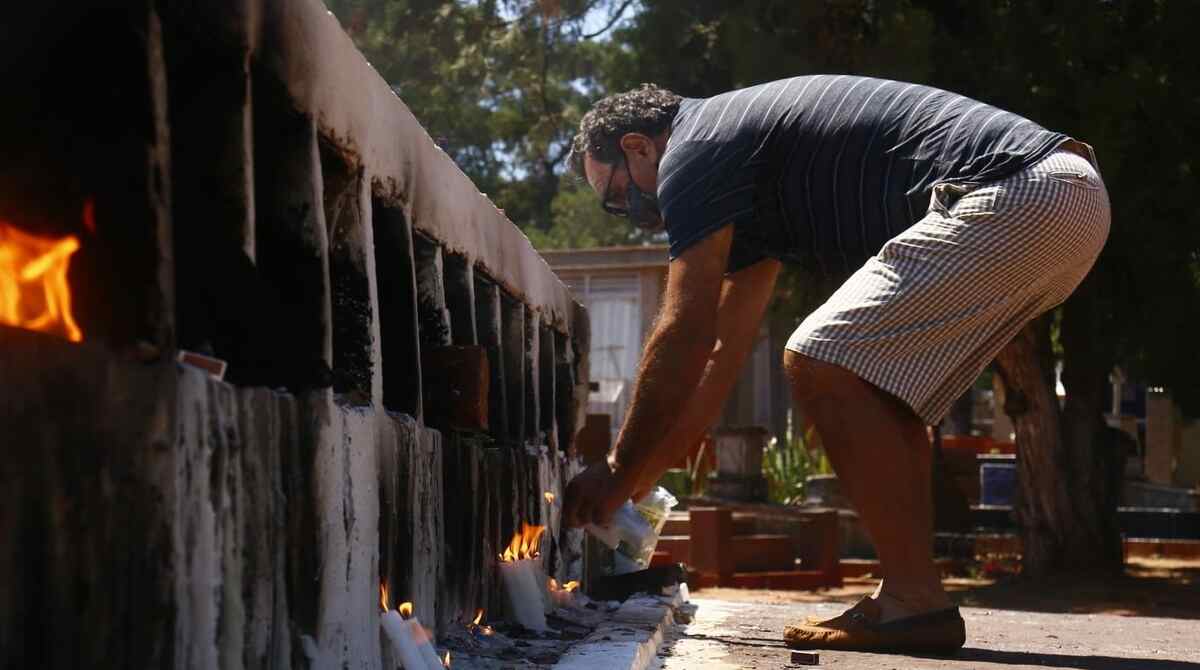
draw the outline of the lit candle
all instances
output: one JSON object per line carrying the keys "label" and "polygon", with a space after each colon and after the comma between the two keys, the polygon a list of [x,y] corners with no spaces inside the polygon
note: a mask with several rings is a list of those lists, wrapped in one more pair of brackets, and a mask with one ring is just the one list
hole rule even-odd
{"label": "lit candle", "polygon": [[399,608],[401,616],[405,618],[409,635],[423,660],[423,665],[429,670],[441,670],[443,666],[441,661],[437,656],[432,644],[432,635],[423,627],[413,611],[411,603],[403,603]]}
{"label": "lit candle", "polygon": [[546,631],[544,598],[537,574],[537,562],[533,558],[500,563],[500,574],[507,598],[508,612],[513,620],[529,630],[538,631]]}
{"label": "lit candle", "polygon": [[509,614],[515,622],[530,630],[542,632],[548,630],[545,621],[546,598],[543,594],[546,582],[540,563],[537,559],[541,536],[544,530],[544,526],[531,526],[523,522],[521,530],[515,534],[509,546],[500,557],[499,571],[507,599]]}
{"label": "lit candle", "polygon": [[384,611],[381,616],[381,625],[392,647],[393,654],[405,670],[428,670],[428,666],[419,649],[408,625],[399,612],[395,610],[389,610],[387,606],[387,589],[385,584],[381,584],[381,605]]}

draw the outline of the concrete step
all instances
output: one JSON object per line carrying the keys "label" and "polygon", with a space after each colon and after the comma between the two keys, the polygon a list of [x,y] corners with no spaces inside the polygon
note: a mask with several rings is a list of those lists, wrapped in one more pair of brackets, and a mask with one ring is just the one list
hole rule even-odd
{"label": "concrete step", "polygon": [[671,512],[661,534],[664,536],[686,536],[690,534],[690,515],[686,512]]}
{"label": "concrete step", "polygon": [[[876,559],[864,559],[842,558],[839,565],[842,579],[849,579],[879,578],[881,575],[879,563]],[[964,560],[949,558],[939,558],[934,560],[944,576],[954,574],[963,568],[965,564]]]}
{"label": "concrete step", "polygon": [[670,558],[671,562],[677,562],[690,563],[690,538],[685,535],[665,535],[660,537],[656,549],[656,553],[663,552],[670,554]]}
{"label": "concrete step", "polygon": [[750,572],[788,570],[794,569],[796,555],[792,540],[788,535],[764,534],[736,535],[731,539],[734,551],[734,563],[736,572]]}
{"label": "concrete step", "polygon": [[719,586],[730,588],[784,590],[808,590],[841,586],[840,576],[832,576],[821,571],[809,570],[779,570],[777,571],[751,572],[737,572],[719,581],[715,576],[692,575],[689,579],[689,586],[694,590]]}
{"label": "concrete step", "polygon": [[1158,539],[1128,538],[1124,540],[1125,557],[1130,558],[1134,557],[1145,558],[1158,558],[1184,560],[1193,560],[1200,559],[1200,540],[1172,539]]}
{"label": "concrete step", "polygon": [[841,586],[840,576],[831,576],[821,571],[809,570],[781,570],[762,572],[735,572],[727,582],[727,586],[734,588],[755,589],[798,590],[806,590],[826,587]]}
{"label": "concrete step", "polygon": [[[746,572],[778,570],[790,570],[795,566],[796,554],[791,538],[786,535],[764,534],[734,535],[729,541],[733,551],[735,571]],[[689,536],[677,535],[661,536],[656,550],[669,553],[673,562],[691,563],[691,544]]]}
{"label": "concrete step", "polygon": [[[662,535],[667,536],[685,536],[690,535],[690,518],[687,512],[672,512],[663,528]],[[754,534],[755,530],[754,516],[750,514],[735,513],[733,516],[734,532],[740,535],[749,535]]]}

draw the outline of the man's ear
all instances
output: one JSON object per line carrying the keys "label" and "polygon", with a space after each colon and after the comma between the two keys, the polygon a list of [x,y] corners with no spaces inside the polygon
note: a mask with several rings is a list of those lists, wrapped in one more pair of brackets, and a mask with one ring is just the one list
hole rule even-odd
{"label": "man's ear", "polygon": [[653,141],[646,135],[639,133],[627,133],[620,138],[620,147],[628,153],[643,156],[650,156],[651,152],[656,150]]}

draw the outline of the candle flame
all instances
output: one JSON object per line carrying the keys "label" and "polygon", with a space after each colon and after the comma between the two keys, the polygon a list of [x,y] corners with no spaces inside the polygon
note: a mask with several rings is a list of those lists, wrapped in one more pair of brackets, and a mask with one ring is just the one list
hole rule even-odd
{"label": "candle flame", "polygon": [[485,613],[485,609],[479,608],[476,612],[475,616],[472,622],[466,627],[469,631],[486,636],[492,635],[493,631],[491,627],[487,625],[481,625]]}
{"label": "candle flame", "polygon": [[451,668],[451,657],[450,652],[451,651],[447,650],[442,660],[443,668]]}
{"label": "candle flame", "polygon": [[545,527],[538,525],[530,525],[523,521],[519,532],[515,533],[509,545],[499,557],[501,562],[513,562],[517,560],[529,559],[538,557],[540,553],[540,543]]}
{"label": "candle flame", "polygon": [[389,608],[388,605],[388,589],[386,583],[380,583],[380,604],[383,612],[387,612]]}
{"label": "candle flame", "polygon": [[412,618],[414,609],[412,602],[404,602],[397,608],[402,618],[407,619]]}
{"label": "candle flame", "polygon": [[81,342],[84,336],[74,319],[71,307],[71,295],[67,277],[71,256],[81,247],[78,238],[72,235],[57,239],[31,235],[0,220],[0,323],[36,331],[57,334],[72,342]]}
{"label": "candle flame", "polygon": [[556,500],[556,496],[553,492],[547,491],[543,494],[546,501],[550,504],[554,504]]}
{"label": "candle flame", "polygon": [[572,592],[579,588],[579,582],[574,580],[565,583],[561,585],[553,578],[548,578],[548,590],[553,592],[558,591]]}

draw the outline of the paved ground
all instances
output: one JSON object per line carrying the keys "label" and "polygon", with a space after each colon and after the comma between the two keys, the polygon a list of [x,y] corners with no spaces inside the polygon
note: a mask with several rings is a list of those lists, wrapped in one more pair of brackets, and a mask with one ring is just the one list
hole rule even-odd
{"label": "paved ground", "polygon": [[[1200,670],[1200,620],[1176,618],[1130,617],[1111,614],[1071,614],[976,608],[963,608],[968,627],[968,644],[956,658],[946,659],[820,651],[820,667],[844,670],[960,670],[1016,670],[1028,668],[1062,668],[1096,670]],[[678,626],[667,636],[656,666],[663,670],[705,670],[795,668],[790,663],[790,651],[784,647],[780,636],[784,626],[808,614],[825,617],[835,615],[847,606],[843,603],[769,603],[700,598],[693,599],[699,605],[694,621],[686,626]]]}
{"label": "paved ground", "polygon": [[[1200,670],[1200,621],[1177,618],[1132,617],[1116,615],[1086,615],[974,608],[961,610],[967,622],[967,645],[957,658],[948,659],[821,651],[821,668],[877,670],[1073,668],[1091,670]],[[804,615],[833,616],[846,607],[845,603],[758,603],[720,599],[694,598],[698,607],[695,620],[668,633],[658,661],[661,670],[801,668],[790,664],[791,654],[779,639],[783,628]]]}

